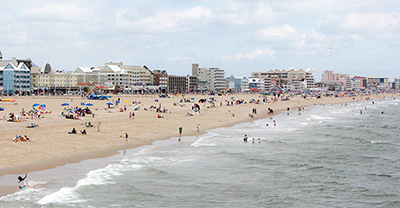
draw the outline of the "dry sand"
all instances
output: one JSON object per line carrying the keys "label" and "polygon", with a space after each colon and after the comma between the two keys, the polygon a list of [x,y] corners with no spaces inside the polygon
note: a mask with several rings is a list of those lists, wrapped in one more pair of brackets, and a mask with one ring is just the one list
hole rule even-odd
{"label": "dry sand", "polygon": [[[208,99],[213,96],[217,101],[215,108],[208,108],[211,104],[200,104],[202,113],[191,116],[186,116],[187,113],[192,113],[192,103],[180,103],[182,96],[173,96],[169,98],[160,98],[156,95],[115,95],[109,100],[89,100],[78,97],[51,96],[14,97],[18,104],[8,103],[0,104],[5,110],[0,112],[0,119],[10,113],[20,114],[22,107],[27,111],[31,110],[34,103],[46,104],[45,110],[52,113],[43,114],[44,118],[38,119],[25,118],[24,122],[12,122],[0,121],[0,176],[11,174],[18,174],[51,168],[69,163],[78,162],[85,159],[109,156],[117,153],[118,150],[127,149],[149,144],[156,140],[178,137],[178,127],[183,126],[183,136],[202,134],[206,130],[251,121],[249,115],[254,107],[258,112],[253,119],[267,118],[267,107],[273,108],[275,112],[284,111],[288,108],[293,109],[306,106],[335,103],[343,103],[363,100],[367,97],[340,97],[336,98],[324,97],[320,99],[313,98],[306,100],[298,96],[292,98],[288,101],[281,101],[265,104],[248,103],[250,99],[263,100],[258,94],[236,94],[232,95],[215,96],[201,95],[186,95],[185,98],[193,98],[197,102],[200,98]],[[81,102],[95,104],[89,108],[95,113],[95,117],[87,116],[78,120],[66,119],[60,115],[63,110],[62,103],[68,103],[72,106],[80,106]],[[85,129],[83,124],[89,121],[96,127],[86,128],[87,135],[72,135],[67,133],[74,127],[78,131]],[[133,106],[132,101],[141,101],[141,108],[137,111],[134,119],[129,119],[128,113],[132,111]],[[148,108],[152,105],[157,107],[160,105],[168,109],[169,113],[158,113],[153,111],[145,111],[144,107]],[[224,100],[231,100],[231,96],[237,100],[244,99],[248,104],[226,106]],[[117,99],[121,98],[121,103],[118,108],[106,110],[106,103]],[[28,135],[30,142],[13,142],[12,138],[16,135]],[[29,128],[25,127],[32,122],[39,124],[37,128]],[[123,108],[124,104],[128,107],[126,112],[119,112],[119,108]],[[100,121],[102,129],[98,133],[96,125]],[[123,137],[126,132],[129,136],[128,143]],[[370,97],[374,99],[381,99],[382,95]],[[201,124],[201,131],[197,132],[197,124]],[[157,118],[159,114],[165,118]],[[220,107],[220,102],[224,103]]]}

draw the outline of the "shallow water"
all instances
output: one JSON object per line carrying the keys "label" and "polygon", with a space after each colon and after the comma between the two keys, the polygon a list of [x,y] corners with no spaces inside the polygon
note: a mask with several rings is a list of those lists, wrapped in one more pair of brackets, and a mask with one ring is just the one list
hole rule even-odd
{"label": "shallow water", "polygon": [[[399,106],[400,100],[386,99],[373,104],[369,101],[347,104],[318,106],[307,108],[299,114],[297,110],[268,119],[257,120],[227,128],[219,128],[197,137],[184,137],[180,143],[176,138],[166,141],[159,141],[152,145],[129,151],[109,158],[90,160],[50,170],[33,173],[28,181],[29,189],[0,198],[0,207],[167,207],[400,207],[400,132],[399,123],[400,119]],[[249,143],[242,142],[243,134],[249,134]],[[256,142],[252,143],[251,138],[255,138]],[[273,126],[273,119],[278,124]],[[260,137],[261,143],[257,142]]]}

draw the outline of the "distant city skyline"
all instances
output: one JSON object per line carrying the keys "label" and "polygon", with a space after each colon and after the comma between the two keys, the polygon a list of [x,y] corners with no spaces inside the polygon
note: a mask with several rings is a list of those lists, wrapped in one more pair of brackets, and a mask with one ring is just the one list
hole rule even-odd
{"label": "distant city skyline", "polygon": [[375,0],[356,1],[340,0],[308,0],[298,1],[294,0],[276,1],[255,0],[251,1],[237,0],[226,1],[218,0],[150,0],[146,1],[132,0],[101,1],[93,0],[72,1],[28,0],[17,1],[3,0],[0,6],[0,16],[2,23],[0,30],[0,49],[4,59],[19,58],[31,58],[34,63],[43,68],[49,62],[53,68],[72,71],[81,66],[98,66],[110,61],[117,62],[121,61],[128,65],[145,65],[152,69],[165,69],[169,74],[184,75],[191,74],[192,63],[197,63],[204,67],[217,67],[226,70],[226,76],[232,75],[249,77],[253,71],[267,71],[271,69],[313,69],[315,78],[319,81],[324,70],[332,70],[336,73],[363,76],[384,76],[392,80],[400,75],[398,56],[400,52],[400,1],[394,0],[381,1]]}

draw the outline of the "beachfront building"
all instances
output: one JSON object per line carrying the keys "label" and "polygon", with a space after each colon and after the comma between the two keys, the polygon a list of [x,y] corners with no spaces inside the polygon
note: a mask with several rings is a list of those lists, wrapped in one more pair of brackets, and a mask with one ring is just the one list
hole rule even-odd
{"label": "beachfront building", "polygon": [[17,93],[20,94],[31,94],[31,86],[30,79],[31,73],[30,68],[25,64],[32,66],[32,62],[28,59],[24,60],[13,58],[10,60],[3,60],[1,54],[0,65],[0,93],[9,95]]}
{"label": "beachfront building", "polygon": [[344,91],[345,87],[344,89],[344,84],[341,82],[337,82],[333,81],[331,82],[322,82],[316,83],[316,87],[324,91]]}
{"label": "beachfront building", "polygon": [[173,93],[183,93],[187,92],[187,78],[188,77],[184,76],[168,75],[168,92]]}
{"label": "beachfront building", "polygon": [[198,81],[199,90],[204,91],[204,90],[215,91],[221,91],[225,90],[226,86],[225,75],[225,70],[217,68],[201,68],[200,69],[199,64],[192,64],[192,76],[197,77]]}
{"label": "beachfront building", "polygon": [[168,75],[166,70],[154,70],[152,71],[153,77],[153,84],[159,87],[160,92],[165,92],[167,90],[168,86]]}
{"label": "beachfront building", "polygon": [[335,74],[333,71],[327,70],[322,74],[321,82],[324,83],[340,82],[343,83],[344,89],[345,90],[352,90],[352,85],[351,80],[348,74]]}
{"label": "beachfront building", "polygon": [[400,82],[399,78],[395,78],[395,81],[392,82],[392,84],[391,88],[395,90],[399,90],[400,88]]}
{"label": "beachfront building", "polygon": [[53,70],[49,64],[45,64],[45,69],[42,73],[40,67],[34,66],[31,70],[31,83],[33,91],[39,94],[43,92],[54,92],[65,93],[73,91],[78,91],[79,88],[77,84],[78,82],[78,76],[70,72],[66,72],[61,70]]}
{"label": "beachfront building", "polygon": [[168,86],[167,91],[170,93],[187,93],[191,92],[191,93],[199,91],[198,90],[198,81],[197,77],[188,75],[186,76],[168,75]]}
{"label": "beachfront building", "polygon": [[250,78],[269,78],[268,82],[270,82],[272,86],[269,88],[278,90],[281,89],[287,89],[296,90],[307,89],[311,89],[315,88],[315,80],[313,75],[314,71],[311,69],[304,70],[302,69],[296,70],[292,68],[288,70],[283,69],[283,70],[276,69],[274,70],[270,70],[266,72],[252,72]]}
{"label": "beachfront building", "polygon": [[376,77],[368,76],[367,79],[367,84],[369,89],[376,90],[385,90],[390,88],[390,84],[388,78],[380,77]]}
{"label": "beachfront building", "polygon": [[125,90],[129,90],[133,88],[133,86],[144,86],[153,84],[153,74],[146,66],[124,65],[123,66],[123,62],[107,62],[104,66],[98,67],[78,67],[73,73],[78,76],[78,83],[87,83],[92,82],[104,86],[108,89],[113,89],[117,86]]}
{"label": "beachfront building", "polygon": [[265,79],[263,78],[250,78],[249,81],[249,90],[252,91],[264,91],[266,90],[265,85]]}
{"label": "beachfront building", "polygon": [[199,82],[199,81],[197,77],[195,76],[191,76],[187,75],[186,78],[187,76],[187,86],[188,92],[194,93],[199,91],[199,86],[198,88]]}
{"label": "beachfront building", "polygon": [[367,86],[367,77],[358,76],[354,76],[351,80],[353,85],[353,89],[357,90],[361,89],[365,89]]}
{"label": "beachfront building", "polygon": [[226,77],[226,82],[227,84],[226,89],[229,90],[236,92],[241,92],[248,91],[249,89],[249,79],[246,77],[234,77],[232,74],[230,77]]}

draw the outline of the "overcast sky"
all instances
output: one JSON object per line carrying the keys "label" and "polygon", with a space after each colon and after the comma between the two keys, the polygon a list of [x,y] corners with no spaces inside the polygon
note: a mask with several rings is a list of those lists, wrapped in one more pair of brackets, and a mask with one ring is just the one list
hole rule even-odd
{"label": "overcast sky", "polygon": [[271,69],[314,68],[316,80],[320,80],[324,70],[332,70],[338,73],[366,76],[385,76],[391,79],[400,76],[400,0],[232,0],[114,0],[0,0],[0,50],[6,60],[12,57],[23,58],[30,58],[43,69],[46,63],[50,63],[53,69],[74,70],[80,66],[100,66],[109,61],[122,61],[127,65],[145,65],[152,69],[166,69],[169,74],[182,75],[191,74],[191,63],[197,63],[202,67],[218,67],[226,70],[226,75],[249,76],[252,71],[266,71]]}

